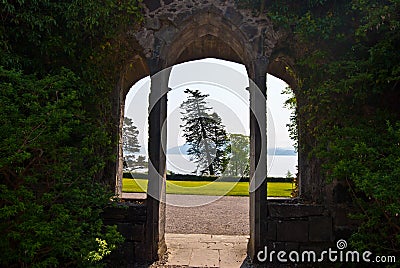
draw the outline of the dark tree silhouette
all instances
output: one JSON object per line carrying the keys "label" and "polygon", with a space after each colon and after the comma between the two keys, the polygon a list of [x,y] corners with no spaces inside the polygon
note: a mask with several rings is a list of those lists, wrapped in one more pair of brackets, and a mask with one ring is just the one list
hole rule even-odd
{"label": "dark tree silhouette", "polygon": [[123,150],[124,152],[135,153],[140,151],[140,147],[137,136],[138,136],[139,132],[140,131],[136,129],[138,128],[133,124],[132,118],[124,117],[123,128],[122,132],[123,144]]}
{"label": "dark tree silhouette", "polygon": [[201,174],[218,175],[224,172],[229,160],[228,156],[230,149],[229,140],[224,126],[221,121],[221,119],[217,113],[211,113],[211,108],[207,106],[205,98],[209,96],[208,94],[201,94],[199,90],[194,90],[186,89],[184,92],[189,95],[187,100],[182,103],[180,107],[183,110],[182,115],[182,119],[185,124],[181,126],[184,131],[183,135],[190,147],[188,153],[196,163]]}

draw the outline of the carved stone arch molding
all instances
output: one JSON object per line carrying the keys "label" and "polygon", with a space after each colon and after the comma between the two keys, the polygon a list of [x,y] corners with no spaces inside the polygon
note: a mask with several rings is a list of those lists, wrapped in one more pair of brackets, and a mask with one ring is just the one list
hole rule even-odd
{"label": "carved stone arch molding", "polygon": [[203,11],[201,14],[197,14],[194,18],[184,21],[174,39],[169,43],[165,42],[161,49],[161,55],[165,57],[165,67],[193,60],[211,57],[225,60],[244,64],[246,66],[250,66],[252,55],[252,49],[249,45],[248,40],[244,33],[234,25],[229,25],[230,22],[225,19],[219,14],[212,13]]}

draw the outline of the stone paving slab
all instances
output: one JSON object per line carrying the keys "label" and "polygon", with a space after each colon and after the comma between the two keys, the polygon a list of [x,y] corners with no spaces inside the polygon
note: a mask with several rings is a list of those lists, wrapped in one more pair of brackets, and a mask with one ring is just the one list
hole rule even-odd
{"label": "stone paving slab", "polygon": [[202,234],[172,234],[168,233],[165,235],[168,252],[168,259],[164,267],[227,267],[231,268],[240,267],[249,267],[246,265],[247,247],[249,236],[218,235]]}
{"label": "stone paving slab", "polygon": [[229,250],[224,250],[220,251],[220,260],[219,267],[223,268],[226,267],[228,268],[233,267],[242,267],[243,262],[246,258],[247,257],[247,253],[243,251],[243,248],[234,248],[234,249],[227,251]]}
{"label": "stone paving slab", "polygon": [[168,251],[169,251],[168,264],[170,265],[185,266],[189,266],[191,256],[192,252],[193,249],[189,248],[181,249],[183,248],[177,249],[169,248]]}
{"label": "stone paving slab", "polygon": [[205,249],[192,249],[192,252],[189,264],[189,267],[219,267],[219,250]]}

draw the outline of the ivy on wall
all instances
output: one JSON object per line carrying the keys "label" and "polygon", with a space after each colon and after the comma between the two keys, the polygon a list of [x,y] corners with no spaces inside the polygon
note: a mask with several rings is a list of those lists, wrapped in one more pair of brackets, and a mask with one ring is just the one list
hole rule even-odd
{"label": "ivy on wall", "polygon": [[284,45],[295,63],[292,70],[297,78],[296,96],[298,105],[297,116],[302,123],[298,127],[298,132],[303,138],[301,146],[321,163],[321,173],[327,181],[338,180],[347,183],[354,202],[361,212],[352,216],[362,221],[359,229],[352,237],[352,245],[360,250],[373,250],[375,254],[399,255],[400,241],[400,109],[398,103],[400,99],[400,54],[398,50],[400,42],[400,0],[371,0],[333,1],[327,0],[277,1],[256,1],[239,1],[244,5],[268,14],[276,28],[290,33]]}

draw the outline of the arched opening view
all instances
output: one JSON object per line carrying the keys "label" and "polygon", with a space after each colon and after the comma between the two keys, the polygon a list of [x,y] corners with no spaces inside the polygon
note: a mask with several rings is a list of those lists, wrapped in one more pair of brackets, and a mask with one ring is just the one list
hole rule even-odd
{"label": "arched opening view", "polygon": [[[231,195],[243,196],[248,194],[249,144],[249,126],[248,92],[242,89],[248,86],[246,70],[242,65],[214,59],[200,61],[177,65],[171,73],[170,92],[168,96],[168,138],[166,151],[167,159],[167,172],[169,181],[166,192],[170,194]],[[269,74],[267,78],[268,134],[268,174],[269,180],[267,193],[269,197],[297,197],[297,156],[295,136],[296,127],[290,118],[294,117],[295,99],[291,90],[285,82]],[[123,131],[123,168],[124,174],[123,191],[125,198],[130,193],[145,193],[147,188],[148,158],[148,115],[150,84],[150,78],[146,77],[137,82],[126,95]],[[224,148],[226,155],[219,149],[219,165],[212,175],[209,169],[205,169],[207,155],[204,151],[207,139],[202,141],[202,133],[192,132],[193,138],[200,138],[198,147],[191,147],[186,139],[192,136],[188,132],[185,139],[185,124],[190,127],[188,120],[182,121],[184,111],[181,106],[193,94],[185,93],[186,88],[193,91],[199,90],[199,94],[204,97],[204,107],[209,115],[213,114],[221,119],[220,127],[225,131],[229,147]],[[228,74],[229,80],[233,85],[229,88],[225,85],[218,85],[214,82],[200,81],[193,74],[204,73],[204,68],[208,64],[212,66],[220,64],[227,70],[233,69],[237,76],[236,80]],[[180,187],[199,175],[207,175],[239,177],[235,180],[241,180],[232,190],[227,183],[222,187],[216,183],[203,185],[197,178],[194,186],[205,186],[201,188],[194,187],[190,188]],[[209,145],[211,158],[215,158],[217,152],[210,149],[216,144],[212,141]],[[134,197],[146,197],[138,194]],[[208,77],[212,79],[210,70]],[[185,117],[189,119],[194,114]],[[189,154],[189,149],[195,153]],[[224,143],[220,141],[222,149]]]}
{"label": "arched opening view", "polygon": [[268,148],[267,152],[268,172],[268,197],[297,197],[299,193],[298,188],[298,167],[297,144],[297,129],[295,113],[296,101],[294,94],[286,82],[272,75],[267,74],[267,138]]}
{"label": "arched opening view", "polygon": [[[241,263],[246,255],[247,240],[249,233],[249,183],[248,179],[249,159],[249,108],[248,77],[244,66],[236,63],[211,58],[207,58],[202,60],[192,61],[176,65],[172,69],[169,81],[168,106],[167,119],[168,123],[166,156],[167,168],[166,244],[174,251],[174,243],[183,239],[197,239],[201,235],[209,242],[202,242],[206,248],[208,243],[217,244],[223,246],[222,240],[212,239],[213,235],[222,235],[226,241],[236,236],[235,241],[241,245],[243,254],[237,261]],[[191,265],[201,266],[202,263],[191,262]],[[219,254],[221,252],[210,250],[210,254]],[[192,254],[196,254],[196,249],[192,249]]]}
{"label": "arched opening view", "polygon": [[124,198],[137,198],[145,199],[148,180],[148,115],[150,84],[150,77],[145,77],[133,85],[126,96],[122,132],[123,167],[123,181],[122,190]]}
{"label": "arched opening view", "polygon": [[[169,77],[168,92],[167,124],[162,126],[167,129],[167,141],[165,146],[167,178],[166,187],[166,242],[170,252],[174,252],[168,261],[174,264],[174,254],[189,254],[187,265],[202,265],[201,259],[189,257],[201,253],[195,248],[178,249],[177,245],[183,240],[192,239],[194,244],[208,243],[222,245],[228,240],[231,247],[233,243],[242,254],[237,256],[238,265],[246,258],[246,251],[249,235],[249,149],[250,145],[248,76],[244,65],[210,58],[177,65],[173,67]],[[148,132],[147,127],[149,106],[150,78],[144,78],[132,87],[126,98],[123,132],[124,166],[123,197],[145,197],[148,185],[147,146]],[[228,247],[221,252],[217,250],[210,250],[210,254],[224,254],[228,252]],[[218,240],[212,239],[212,235],[220,235]]]}
{"label": "arched opening view", "polygon": [[[166,156],[166,216],[165,233],[168,249],[194,253],[192,248],[181,249],[176,245],[191,238],[199,244],[199,236],[204,235],[206,240],[215,235],[224,235],[233,239],[236,246],[242,247],[242,253],[237,261],[242,263],[246,256],[246,250],[249,231],[249,186],[250,152],[250,111],[249,80],[245,66],[237,63],[210,58],[175,65],[169,75],[168,91],[167,120],[160,131],[166,128],[167,139],[162,149]],[[269,197],[289,197],[294,195],[297,157],[287,126],[290,122],[290,110],[284,107],[284,103],[289,97],[286,83],[268,74],[267,83],[268,93],[268,171],[269,179],[267,192]],[[148,117],[151,80],[149,76],[135,83],[127,95],[125,105],[125,115],[123,129],[123,146],[124,164],[123,197],[146,198],[148,182]],[[222,241],[208,241],[213,244],[221,242]],[[181,252],[174,252],[180,256]]]}

